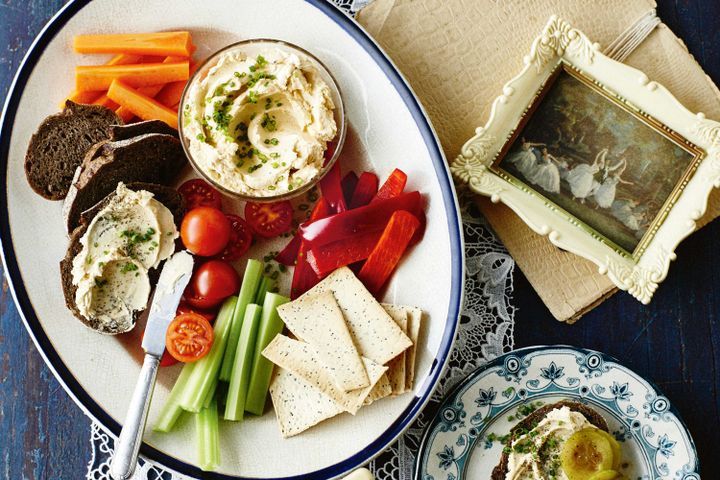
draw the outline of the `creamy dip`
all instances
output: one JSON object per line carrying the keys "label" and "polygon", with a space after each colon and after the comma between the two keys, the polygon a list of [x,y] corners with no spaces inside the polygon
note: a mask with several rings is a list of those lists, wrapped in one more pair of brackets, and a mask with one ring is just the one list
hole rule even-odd
{"label": "creamy dip", "polygon": [[148,273],[150,269],[158,267],[161,262],[171,256],[175,248],[175,240],[179,235],[175,226],[172,213],[149,192],[142,190],[136,192],[128,189],[120,182],[114,196],[104,208],[94,217],[80,241],[82,248],[78,255],[73,259],[72,278],[73,285],[77,286],[75,300],[78,310],[84,317],[108,326],[107,330],[125,331],[133,327],[133,315],[146,307],[151,288]]}
{"label": "creamy dip", "polygon": [[568,480],[567,476],[560,467],[560,453],[564,444],[574,433],[586,428],[596,428],[586,418],[583,414],[573,411],[567,407],[552,409],[532,430],[518,437],[507,447],[509,450],[506,480],[545,480],[549,479],[562,480]]}
{"label": "creamy dip", "polygon": [[295,54],[273,49],[253,57],[234,51],[223,54],[203,79],[192,84],[184,102],[183,121],[183,134],[187,139],[191,155],[198,167],[213,180],[230,191],[250,196],[270,196],[288,192],[301,187],[316,177],[322,169],[327,142],[336,137],[337,127],[333,114],[334,106],[329,87],[309,61]]}

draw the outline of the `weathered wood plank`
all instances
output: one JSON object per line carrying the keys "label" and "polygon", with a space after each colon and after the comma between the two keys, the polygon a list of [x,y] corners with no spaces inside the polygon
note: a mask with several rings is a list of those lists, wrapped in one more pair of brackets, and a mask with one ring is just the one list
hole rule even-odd
{"label": "weathered wood plank", "polygon": [[[88,436],[90,422],[67,395],[46,366],[30,339],[18,314],[5,282],[3,281],[0,304],[0,478],[37,480],[83,478],[90,453]],[[58,0],[5,0],[0,3],[0,98],[4,99],[13,76],[29,45],[45,23],[65,2]]]}

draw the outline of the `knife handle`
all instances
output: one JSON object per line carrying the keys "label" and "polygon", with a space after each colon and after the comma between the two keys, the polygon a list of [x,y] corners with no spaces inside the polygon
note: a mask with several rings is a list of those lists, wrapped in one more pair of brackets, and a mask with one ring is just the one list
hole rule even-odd
{"label": "knife handle", "polygon": [[110,475],[115,480],[127,480],[131,478],[135,469],[138,455],[141,444],[150,403],[157,375],[160,359],[150,354],[146,354],[136,386],[131,399],[125,421],[122,428],[110,466]]}

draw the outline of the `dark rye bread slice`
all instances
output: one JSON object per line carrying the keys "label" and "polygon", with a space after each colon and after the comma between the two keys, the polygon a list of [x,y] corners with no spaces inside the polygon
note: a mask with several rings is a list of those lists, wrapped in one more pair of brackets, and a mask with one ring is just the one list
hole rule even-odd
{"label": "dark rye bread slice", "polygon": [[32,189],[45,198],[52,200],[60,200],[66,197],[76,170],[80,165],[88,149],[99,141],[109,138],[111,125],[123,123],[114,111],[99,105],[83,105],[68,101],[63,111],[48,117],[41,123],[29,142],[24,164],[27,180]]}
{"label": "dark rye bread slice", "polygon": [[161,120],[148,120],[124,125],[115,125],[110,127],[110,140],[112,141],[125,140],[142,135],[152,133],[159,133],[178,137],[178,132]]}
{"label": "dark rye bread slice", "polygon": [[89,150],[81,169],[76,175],[63,206],[63,214],[67,231],[71,232],[77,227],[81,213],[89,208],[114,191],[120,181],[125,183],[142,182],[169,185],[174,181],[186,163],[186,158],[179,140],[174,136],[157,133],[149,133],[127,139],[107,142]]}
{"label": "dark rye bread slice", "polygon": [[[66,305],[76,318],[92,329],[107,334],[119,334],[131,329],[118,325],[112,326],[104,325],[95,320],[85,318],[78,309],[75,302],[75,296],[77,288],[72,282],[72,266],[73,260],[82,250],[81,240],[94,216],[109,203],[114,194],[111,194],[82,214],[82,221],[71,233],[68,247],[65,257],[60,262],[61,281]],[[154,198],[161,202],[172,212],[176,225],[178,225],[183,216],[185,209],[184,198],[173,188],[161,185],[142,183],[133,183],[126,186],[132,191],[146,190],[154,194]],[[151,283],[156,283],[159,269],[150,272]],[[134,324],[142,312],[137,312],[133,320]]]}
{"label": "dark rye bread slice", "polygon": [[[591,424],[600,429],[605,431],[609,430],[606,420],[597,412],[593,409],[581,403],[572,401],[559,401],[559,402],[541,407],[526,417],[511,429],[507,444],[510,445],[519,435],[532,429],[552,410],[561,408],[566,406],[571,410],[582,414]],[[507,474],[507,470],[509,457],[508,453],[503,452],[499,463],[493,470],[490,480],[505,480]]]}

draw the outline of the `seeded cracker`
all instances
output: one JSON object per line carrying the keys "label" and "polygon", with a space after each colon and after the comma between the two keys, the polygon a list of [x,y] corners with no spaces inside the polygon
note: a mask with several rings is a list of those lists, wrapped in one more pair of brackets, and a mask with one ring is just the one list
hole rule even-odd
{"label": "seeded cracker", "polygon": [[321,422],[342,413],[343,408],[322,392],[312,387],[308,382],[284,369],[276,368],[273,380],[269,389],[281,433],[286,438],[296,435]]}
{"label": "seeded cracker", "polygon": [[292,302],[282,305],[276,310],[288,328],[298,339],[315,347],[319,359],[331,374],[335,384],[339,389],[345,392],[366,387],[370,384],[365,368],[351,336],[341,310],[331,292],[327,291],[316,295],[304,296]]}
{"label": "seeded cracker", "polygon": [[353,339],[360,355],[383,365],[406,350],[413,344],[372,295],[346,266],[335,271],[301,297],[316,295],[325,292],[332,292],[344,316]]}
{"label": "seeded cracker", "polygon": [[[387,364],[388,368],[388,377],[392,387],[392,395],[398,395],[404,393],[406,385],[406,362],[407,350],[393,359]],[[386,311],[402,330],[407,334],[408,313],[406,307],[387,304],[381,304]]]}
{"label": "seeded cracker", "polygon": [[347,392],[343,392],[335,386],[331,372],[321,364],[316,348],[306,343],[292,339],[281,334],[276,336],[273,340],[262,352],[266,358],[280,367],[303,379],[313,388],[322,392],[342,407],[342,409],[354,415],[360,408],[373,387],[383,375],[388,368],[363,358],[370,377],[370,383],[367,387]]}
{"label": "seeded cracker", "polygon": [[407,332],[411,339],[413,344],[405,353],[406,363],[406,390],[412,390],[414,382],[416,363],[416,350],[423,314],[422,310],[416,307],[405,307],[408,312],[408,325]]}

